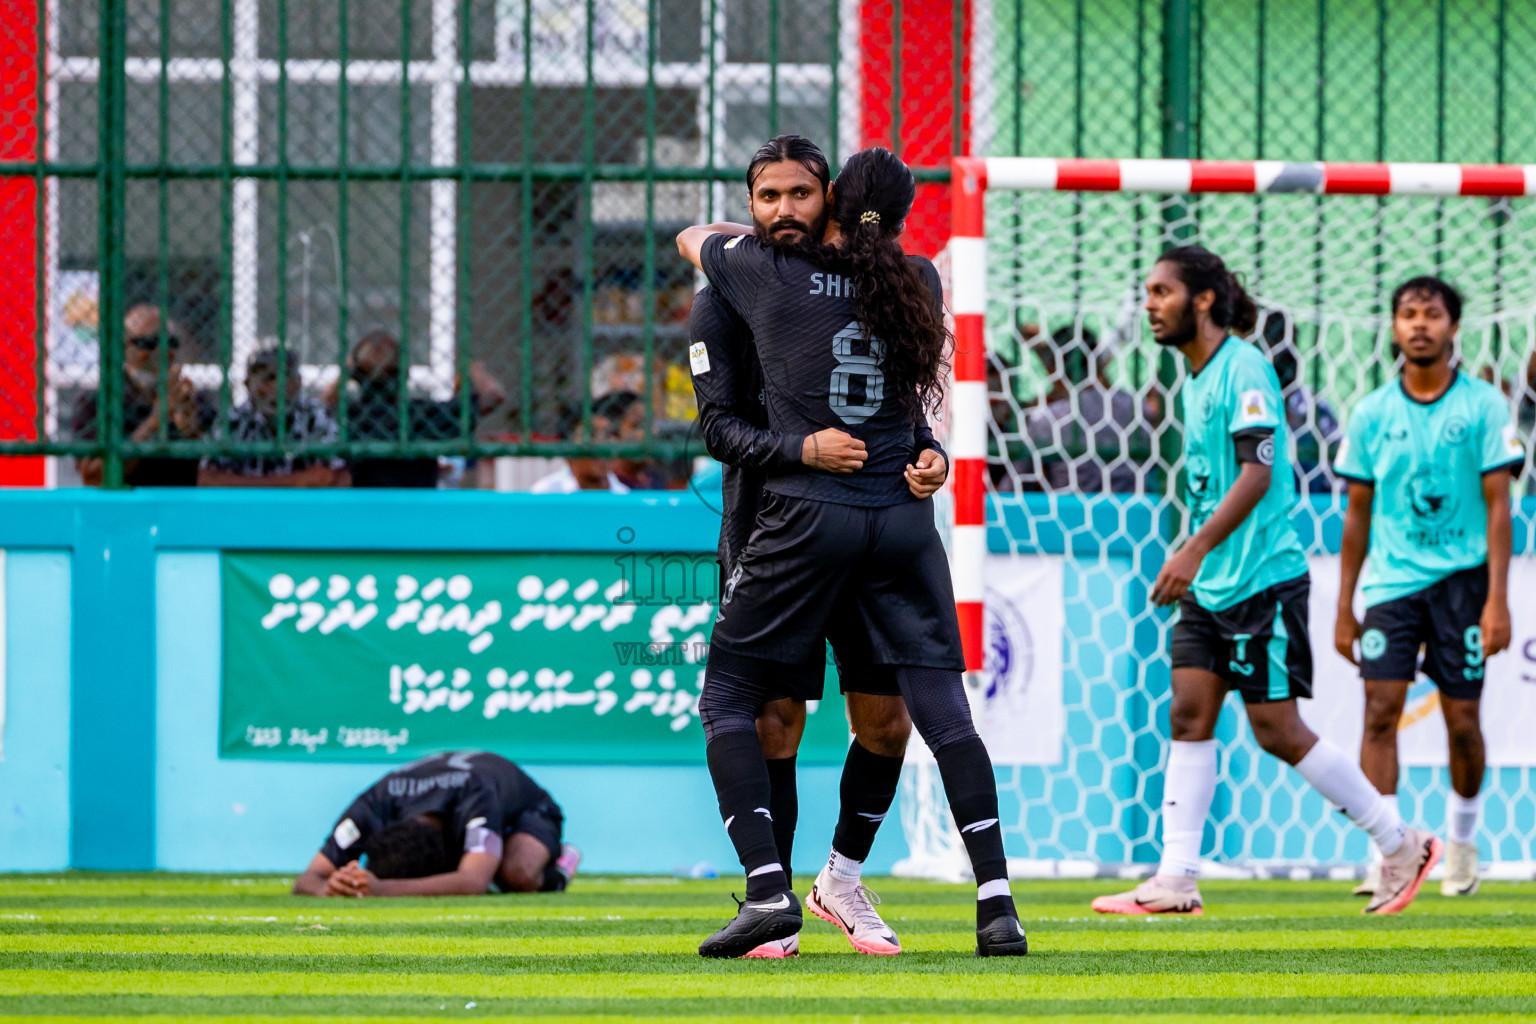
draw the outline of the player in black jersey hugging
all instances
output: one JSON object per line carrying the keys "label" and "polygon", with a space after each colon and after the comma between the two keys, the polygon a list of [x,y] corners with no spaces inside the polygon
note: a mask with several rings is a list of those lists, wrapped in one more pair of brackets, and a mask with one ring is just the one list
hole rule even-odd
{"label": "player in black jersey hugging", "polygon": [[[870,148],[851,157],[828,193],[831,212],[823,237],[796,249],[764,244],[747,226],[690,227],[677,237],[681,253],[705,272],[716,294],[738,314],[756,341],[770,426],[782,434],[807,436],[832,426],[863,442],[866,458],[854,471],[840,474],[804,466],[769,477],[755,528],[730,570],[716,620],[700,709],[708,762],[727,830],[747,873],[747,897],[734,920],[699,947],[705,956],[740,956],[760,944],[798,933],[802,918],[776,846],[769,804],[771,786],[755,720],[766,698],[820,648],[833,612],[853,605],[867,630],[874,663],[891,667],[914,725],[933,752],[978,883],[977,955],[1021,955],[1028,949],[1008,887],[993,767],[972,723],[961,679],[963,662],[949,570],[932,509],[912,488],[914,426],[939,400],[947,339],[938,274],[927,260],[909,259],[897,243],[916,191],[911,171],[889,151]],[[918,463],[937,461],[938,453],[922,452]]]}
{"label": "player in black jersey hugging", "polygon": [[493,886],[505,892],[562,891],[574,875],[581,856],[575,845],[562,844],[563,813],[551,797],[513,762],[494,754],[469,751],[430,756],[390,772],[356,798],[341,817],[306,870],[295,880],[293,892],[305,896],[372,896],[483,895]]}
{"label": "player in black jersey hugging", "polygon": [[[722,594],[730,587],[727,578],[756,523],[768,477],[803,467],[848,474],[864,464],[865,444],[836,426],[805,435],[780,433],[769,426],[762,373],[750,331],[729,305],[707,286],[696,295],[690,318],[690,355],[701,430],[708,452],[723,464],[719,558]],[[879,955],[900,954],[900,940],[875,909],[877,898],[862,882],[863,863],[896,795],[911,726],[892,666],[874,664],[865,625],[851,597],[836,604],[826,628],[852,733],[840,786],[840,810],[831,849],[807,897],[806,908],[841,930],[858,951]],[[754,153],[747,172],[749,206],[756,237],[770,245],[798,248],[823,237],[829,213],[825,195],[830,178],[826,159],[814,142],[797,135],[780,135]],[[818,651],[799,676],[786,672],[758,715],[758,734],[768,768],[773,832],[784,872],[793,880],[792,852],[798,814],[795,758],[806,723],[807,701],[822,699],[825,682],[825,651]],[[916,497],[929,497],[942,483],[948,466],[924,416],[918,418],[910,450],[915,474],[908,487]],[[798,956],[798,934],[764,944],[744,955],[753,959]],[[842,276],[818,273],[812,277],[824,290],[830,277],[842,291]]]}

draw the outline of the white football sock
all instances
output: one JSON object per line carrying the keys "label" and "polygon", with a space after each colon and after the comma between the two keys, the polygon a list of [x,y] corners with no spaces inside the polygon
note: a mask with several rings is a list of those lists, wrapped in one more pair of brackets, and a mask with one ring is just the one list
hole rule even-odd
{"label": "white football sock", "polygon": [[1357,763],[1326,739],[1320,738],[1295,767],[1307,782],[1330,802],[1337,806],[1359,827],[1371,835],[1382,855],[1388,858],[1402,846],[1407,827],[1398,812],[1396,800],[1386,801],[1370,782]]}
{"label": "white football sock", "polygon": [[1480,794],[1466,799],[1453,791],[1448,796],[1446,816],[1447,826],[1447,837],[1450,841],[1464,844],[1474,842],[1477,829],[1480,810]]}
{"label": "white football sock", "polygon": [[[1385,809],[1385,813],[1400,815],[1398,796],[1394,794],[1382,794],[1380,799]],[[1372,843],[1372,862],[1380,863],[1383,857],[1379,847]]]}
{"label": "white football sock", "polygon": [[1163,852],[1157,874],[1168,877],[1198,878],[1203,830],[1214,796],[1216,781],[1216,740],[1203,741],[1171,741],[1165,772],[1162,811],[1163,833]]}
{"label": "white football sock", "polygon": [[860,882],[862,869],[862,862],[851,859],[841,854],[834,848],[831,852],[828,864],[829,872],[832,878],[840,882],[847,883],[846,887],[851,888]]}

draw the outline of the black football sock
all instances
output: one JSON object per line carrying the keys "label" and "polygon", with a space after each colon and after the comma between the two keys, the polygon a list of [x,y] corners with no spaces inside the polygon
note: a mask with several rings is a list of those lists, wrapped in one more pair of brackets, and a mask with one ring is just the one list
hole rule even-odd
{"label": "black football sock", "polygon": [[850,745],[840,782],[840,813],[832,844],[835,852],[850,861],[862,863],[868,856],[877,831],[895,799],[904,759],[883,756],[870,751],[855,739]]}
{"label": "black football sock", "polygon": [[565,873],[557,869],[554,859],[544,868],[540,892],[562,892],[566,889],[570,879]]}
{"label": "black football sock", "polygon": [[953,816],[970,859],[978,888],[977,927],[982,928],[1000,916],[1017,916],[1008,885],[1006,860],[998,812],[998,802],[995,778],[989,756],[979,736],[951,743],[934,753]]}
{"label": "black football sock", "polygon": [[798,815],[798,800],[795,755],[785,758],[768,759],[766,763],[771,789],[769,807],[776,847],[786,877],[792,878],[792,850]]}
{"label": "black football sock", "polygon": [[747,873],[746,897],[749,901],[766,899],[789,889],[788,880],[776,847],[770,809],[771,789],[766,763],[756,731],[735,731],[717,734],[706,745],[707,760],[727,832]]}

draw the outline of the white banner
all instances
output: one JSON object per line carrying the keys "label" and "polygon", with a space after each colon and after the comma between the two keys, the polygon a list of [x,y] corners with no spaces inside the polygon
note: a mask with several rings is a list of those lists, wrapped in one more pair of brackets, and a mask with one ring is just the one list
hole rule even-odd
{"label": "white banner", "polygon": [[[1509,582],[1512,624],[1511,650],[1488,660],[1481,714],[1489,767],[1536,765],[1536,558],[1513,558]],[[1300,702],[1301,714],[1311,727],[1354,756],[1358,754],[1362,729],[1363,687],[1357,670],[1332,647],[1338,593],[1339,565],[1338,556],[1314,556],[1308,560],[1311,574],[1310,626],[1314,656],[1314,700]],[[1399,759],[1403,766],[1444,766],[1448,764],[1447,739],[1436,687],[1422,675],[1411,685],[1399,733]],[[1363,615],[1363,606],[1356,594],[1356,615]]]}
{"label": "white banner", "polygon": [[[991,556],[987,559],[985,601],[985,669],[968,680],[974,720],[995,765],[1053,765],[1062,762],[1064,723],[1062,684],[1065,619],[1062,556]],[[931,764],[933,757],[914,732],[910,756]]]}

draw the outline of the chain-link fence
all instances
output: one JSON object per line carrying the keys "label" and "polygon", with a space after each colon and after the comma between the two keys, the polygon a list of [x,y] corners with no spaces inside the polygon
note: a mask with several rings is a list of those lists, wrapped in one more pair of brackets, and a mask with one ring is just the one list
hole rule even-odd
{"label": "chain-link fence", "polygon": [[53,464],[59,482],[436,484],[447,466],[479,463],[460,483],[490,485],[493,456],[605,455],[646,486],[681,486],[698,444],[685,350],[694,275],[671,244],[678,228],[700,220],[745,219],[742,169],[754,149],[774,133],[796,130],[818,141],[834,161],[877,142],[898,149],[924,181],[906,240],[930,255],[947,239],[946,167],[952,153],[1536,161],[1535,70],[1515,58],[1536,42],[1536,16],[1507,0],[1442,4],[1352,0],[540,0],[52,0],[0,6],[0,259],[8,270],[0,286],[0,452],[58,459],[7,459],[0,479],[26,480]]}
{"label": "chain-link fence", "polygon": [[[1374,0],[1065,0],[1046,2],[996,4],[991,26],[976,26],[972,93],[993,98],[975,106],[973,149],[984,155],[1434,162],[1519,164],[1536,159],[1536,73],[1517,57],[1536,43],[1533,9],[1497,0],[1460,4]],[[1147,431],[1098,431],[1102,454],[1139,468],[1115,489],[1162,492],[1171,482],[1163,469],[1177,461],[1178,424],[1171,422],[1177,374],[1171,354],[1124,341],[1140,327],[1139,277],[1126,253],[1140,248],[1144,263],[1167,245],[1197,239],[1223,255],[1267,305],[1265,330],[1292,401],[1325,394],[1331,412],[1303,432],[1310,472],[1303,489],[1323,493],[1338,486],[1326,469],[1330,447],[1352,402],[1393,372],[1387,308],[1392,288],[1415,273],[1442,274],[1467,293],[1461,348],[1465,369],[1501,384],[1526,435],[1536,424],[1536,347],[1532,347],[1529,232],[1509,199],[1420,201],[1387,196],[1346,204],[1320,196],[1197,196],[1170,203],[1153,196],[1012,193],[988,201],[991,256],[1014,290],[1055,297],[1056,308],[1020,308],[1017,322],[989,321],[988,344],[1008,373],[995,398],[1022,417],[1078,391],[1081,371],[1041,356],[1036,332],[1110,342],[1090,354],[1079,339],[1062,356],[1091,363],[1103,381],[1139,395],[1154,419],[1171,418],[1149,454]],[[1023,434],[1002,442],[1026,489],[1065,487],[1062,440]],[[1090,269],[1111,265],[1124,272],[1108,302]]]}

